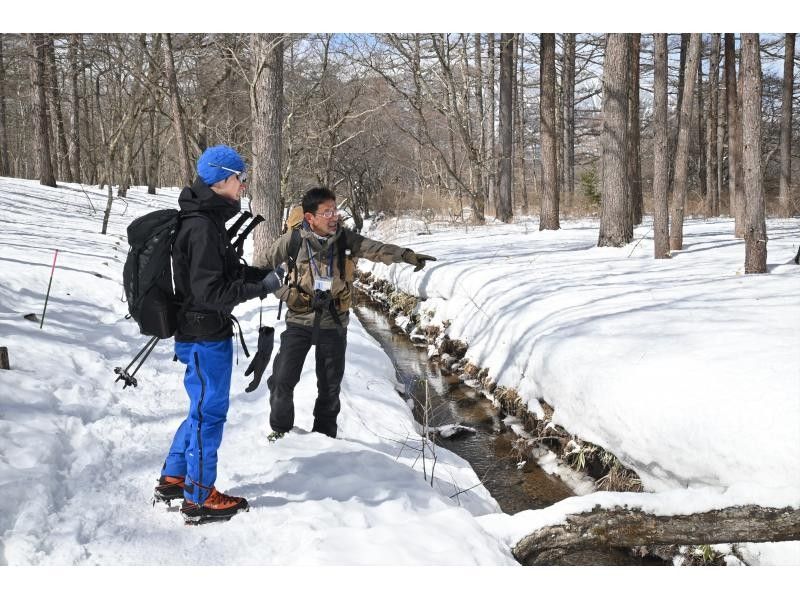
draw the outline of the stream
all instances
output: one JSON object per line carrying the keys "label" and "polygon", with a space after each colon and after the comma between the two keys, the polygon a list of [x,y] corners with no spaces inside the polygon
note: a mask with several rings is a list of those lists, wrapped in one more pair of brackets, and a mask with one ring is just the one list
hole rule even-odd
{"label": "stream", "polygon": [[[415,345],[380,305],[359,291],[353,310],[366,330],[375,338],[393,362],[398,379],[405,389],[405,399],[414,399],[414,417],[421,422],[425,416],[426,380],[428,403],[428,426],[433,427],[458,424],[474,429],[474,433],[465,432],[448,438],[437,437],[436,443],[466,459],[505,514],[513,514],[524,510],[544,508],[575,494],[560,478],[546,473],[532,460],[521,461],[514,449],[514,443],[518,436],[503,422],[504,414],[478,390],[468,385],[457,375],[444,373],[437,364],[429,360],[426,346]],[[596,551],[576,553],[554,564],[565,565],[641,565],[670,564],[660,559],[642,559],[622,550],[611,549],[601,552]]]}

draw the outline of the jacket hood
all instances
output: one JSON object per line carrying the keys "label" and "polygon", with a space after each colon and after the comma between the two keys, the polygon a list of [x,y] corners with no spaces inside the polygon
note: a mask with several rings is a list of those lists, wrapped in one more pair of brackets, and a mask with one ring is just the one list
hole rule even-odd
{"label": "jacket hood", "polygon": [[178,200],[180,209],[185,212],[194,212],[198,211],[209,212],[215,212],[221,215],[223,221],[227,221],[238,213],[241,209],[241,202],[237,200],[234,202],[217,194],[201,178],[197,177],[191,186],[183,188]]}

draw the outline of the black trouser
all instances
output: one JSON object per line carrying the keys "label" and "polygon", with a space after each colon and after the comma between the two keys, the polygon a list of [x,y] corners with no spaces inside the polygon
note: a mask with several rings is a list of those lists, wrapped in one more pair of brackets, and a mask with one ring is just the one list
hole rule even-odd
{"label": "black trouser", "polygon": [[[300,378],[305,358],[312,344],[312,328],[288,323],[286,329],[281,335],[280,350],[273,363],[273,373],[268,382],[270,393],[270,426],[274,432],[288,432],[294,426],[294,389]],[[336,437],[337,429],[336,419],[340,410],[339,392],[345,368],[346,330],[334,329],[320,329],[315,351],[317,386],[317,396],[313,412],[314,422],[312,430],[332,437]]]}

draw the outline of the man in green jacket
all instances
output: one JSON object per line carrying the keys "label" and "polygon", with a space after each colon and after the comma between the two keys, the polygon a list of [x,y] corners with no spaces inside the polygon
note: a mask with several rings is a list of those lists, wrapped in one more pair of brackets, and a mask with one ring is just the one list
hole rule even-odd
{"label": "man in green jacket", "polygon": [[[303,221],[299,229],[300,243],[294,263],[284,285],[274,295],[287,303],[286,328],[281,335],[280,349],[273,364],[273,372],[269,380],[271,441],[281,437],[294,426],[294,389],[300,378],[305,358],[311,346],[315,345],[316,372],[318,394],[315,402],[313,430],[335,438],[337,431],[337,418],[340,408],[339,393],[345,367],[346,339],[352,297],[356,258],[385,263],[407,263],[419,270],[435,258],[401,247],[372,240],[341,226],[334,192],[326,188],[312,188],[302,198]],[[273,267],[290,261],[293,230],[289,230],[276,240],[269,252],[268,260]]]}

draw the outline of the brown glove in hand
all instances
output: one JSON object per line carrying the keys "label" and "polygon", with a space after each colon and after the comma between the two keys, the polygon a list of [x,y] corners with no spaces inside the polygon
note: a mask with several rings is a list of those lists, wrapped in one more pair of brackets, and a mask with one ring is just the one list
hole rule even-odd
{"label": "brown glove in hand", "polygon": [[425,267],[427,261],[436,261],[435,257],[423,254],[418,254],[410,249],[406,249],[402,255],[403,261],[415,267],[414,272],[418,271]]}

